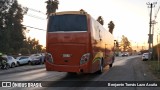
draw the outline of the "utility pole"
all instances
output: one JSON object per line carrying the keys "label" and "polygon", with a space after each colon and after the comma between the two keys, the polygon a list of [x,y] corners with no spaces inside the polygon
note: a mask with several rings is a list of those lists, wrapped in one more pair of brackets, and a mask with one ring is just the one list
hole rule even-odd
{"label": "utility pole", "polygon": [[159,38],[158,40],[160,33],[158,29],[158,31],[157,34],[158,32],[157,37],[157,48],[158,60],[158,70],[160,70],[160,58],[159,45]]}
{"label": "utility pole", "polygon": [[147,5],[150,5],[147,7],[151,8],[150,12],[150,16],[149,27],[149,32],[148,36],[149,36],[148,40],[149,48],[148,50],[149,54],[148,55],[150,61],[151,58],[151,52],[150,54],[151,50],[151,43],[153,43],[153,34],[151,34],[152,20],[152,8],[155,6],[156,2],[150,3],[148,1]]}
{"label": "utility pole", "polygon": [[160,67],[159,63],[160,65],[160,61],[159,56],[160,58],[159,53],[159,45],[158,34],[157,37],[157,48],[158,60],[158,70],[160,70],[159,65]]}

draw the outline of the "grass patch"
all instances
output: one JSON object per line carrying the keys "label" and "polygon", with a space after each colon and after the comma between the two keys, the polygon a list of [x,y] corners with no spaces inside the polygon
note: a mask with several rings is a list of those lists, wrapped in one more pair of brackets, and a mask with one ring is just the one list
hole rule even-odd
{"label": "grass patch", "polygon": [[155,76],[159,79],[160,79],[160,62],[158,67],[158,61],[156,60],[150,60],[152,61],[148,61],[146,62],[149,67],[149,68]]}

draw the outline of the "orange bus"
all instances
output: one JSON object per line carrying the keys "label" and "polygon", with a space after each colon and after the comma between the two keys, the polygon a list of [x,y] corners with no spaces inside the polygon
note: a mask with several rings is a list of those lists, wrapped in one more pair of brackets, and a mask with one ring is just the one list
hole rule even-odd
{"label": "orange bus", "polygon": [[98,71],[98,72],[102,73],[104,66],[109,65],[111,68],[114,61],[114,38],[112,34],[104,28],[103,28],[101,24],[92,18],[90,15],[83,11],[67,11],[63,12],[58,12],[49,16],[48,22],[46,40],[46,51],[47,51],[45,64],[47,72],[48,71],[56,71],[65,72],[86,73],[93,73]]}

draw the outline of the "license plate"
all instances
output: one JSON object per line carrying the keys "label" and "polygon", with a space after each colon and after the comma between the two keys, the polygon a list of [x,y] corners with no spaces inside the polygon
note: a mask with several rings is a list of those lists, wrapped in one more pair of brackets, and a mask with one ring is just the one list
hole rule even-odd
{"label": "license plate", "polygon": [[63,57],[71,57],[71,54],[63,54]]}

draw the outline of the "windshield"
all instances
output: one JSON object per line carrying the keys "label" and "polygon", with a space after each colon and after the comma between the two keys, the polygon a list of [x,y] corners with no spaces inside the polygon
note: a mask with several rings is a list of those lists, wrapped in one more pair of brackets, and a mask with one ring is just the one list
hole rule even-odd
{"label": "windshield", "polygon": [[64,31],[87,31],[87,22],[86,15],[78,15],[67,14],[63,15],[60,15],[50,16],[48,26],[48,32]]}

